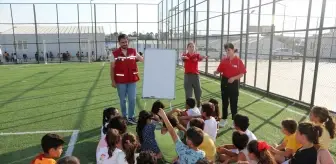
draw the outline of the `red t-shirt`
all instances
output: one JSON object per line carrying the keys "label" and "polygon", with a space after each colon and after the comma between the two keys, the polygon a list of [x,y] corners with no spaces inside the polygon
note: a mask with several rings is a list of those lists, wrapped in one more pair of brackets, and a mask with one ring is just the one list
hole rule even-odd
{"label": "red t-shirt", "polygon": [[198,67],[198,62],[203,60],[203,57],[199,54],[197,53],[193,54],[185,53],[187,54],[183,54],[182,57],[187,57],[190,59],[183,59],[184,63],[185,73],[188,74],[199,74]]}
{"label": "red t-shirt", "polygon": [[217,69],[217,71],[221,73],[223,77],[230,78],[236,76],[240,74],[244,74],[246,73],[246,69],[242,61],[239,57],[236,56],[230,60],[230,58],[226,57],[223,58],[220,63]]}

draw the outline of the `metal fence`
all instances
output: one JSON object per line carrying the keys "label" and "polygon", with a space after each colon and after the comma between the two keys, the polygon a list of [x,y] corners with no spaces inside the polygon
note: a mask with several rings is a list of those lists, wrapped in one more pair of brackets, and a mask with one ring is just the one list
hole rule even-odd
{"label": "metal fence", "polygon": [[157,47],[158,41],[158,33],[157,28],[158,20],[157,16],[158,4],[130,4],[120,3],[116,4],[110,3],[0,3],[0,44],[3,55],[2,63],[6,64],[15,63],[40,63],[46,59],[50,62],[67,62],[76,61],[80,62],[108,60],[109,55],[114,48],[118,47],[117,37],[120,33],[124,33],[129,36],[130,46],[142,51],[147,47],[153,48]]}
{"label": "metal fence", "polygon": [[[336,4],[335,0],[162,0],[159,4],[93,3],[0,3],[0,45],[3,54],[8,52],[8,60],[2,59],[3,63],[21,62],[26,63],[38,62],[47,56],[49,62],[86,61],[90,58],[97,61],[106,60],[112,49],[117,47],[117,36],[121,33],[127,34],[130,39],[130,45],[140,51],[147,47],[154,48],[168,48],[177,49],[180,54],[186,50],[186,44],[190,41],[195,42],[199,52],[210,57],[207,61],[200,63],[199,69],[207,74],[212,74],[224,54],[223,45],[227,42],[232,42],[236,47],[247,68],[247,73],[242,80],[243,85],[260,89],[268,93],[272,93],[303,102],[309,105],[322,105],[327,107],[331,110],[336,110],[336,74],[332,71],[336,70],[336,38],[336,13],[333,8]],[[20,60],[14,60],[13,54]],[[24,55],[28,56],[26,60],[22,59]]]}
{"label": "metal fence", "polygon": [[332,0],[217,0],[162,0],[159,4],[159,47],[178,49],[179,53],[186,51],[186,44],[191,41],[196,43],[197,50],[203,55],[208,55],[210,59],[202,63],[198,69],[207,74],[212,74],[218,65],[220,60],[225,54],[222,46],[227,42],[232,42],[239,51],[239,55],[247,68],[247,73],[242,80],[243,85],[260,89],[268,93],[284,96],[289,99],[300,101],[308,105],[323,105],[336,112],[336,76],[334,72],[336,68],[336,41],[335,37],[336,31],[336,13],[333,7],[336,6],[336,2]]}

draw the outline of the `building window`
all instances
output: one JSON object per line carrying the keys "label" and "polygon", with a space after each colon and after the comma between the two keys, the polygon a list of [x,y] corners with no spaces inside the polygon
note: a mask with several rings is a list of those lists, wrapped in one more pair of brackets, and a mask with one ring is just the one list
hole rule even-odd
{"label": "building window", "polygon": [[19,50],[27,50],[28,48],[27,41],[22,41],[20,40],[16,42],[16,49]]}

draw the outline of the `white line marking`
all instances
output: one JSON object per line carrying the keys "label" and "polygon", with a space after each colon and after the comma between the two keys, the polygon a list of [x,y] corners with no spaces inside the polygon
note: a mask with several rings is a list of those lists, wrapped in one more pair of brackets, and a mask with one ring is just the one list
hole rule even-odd
{"label": "white line marking", "polygon": [[105,64],[105,62],[103,62],[102,66],[106,65]]}
{"label": "white line marking", "polygon": [[35,134],[39,134],[54,133],[68,133],[77,131],[79,130],[56,130],[52,131],[39,131],[23,132],[14,132],[4,133],[0,133],[0,136],[5,136],[16,135],[20,135]]}
{"label": "white line marking", "polygon": [[17,66],[9,69],[12,70],[17,69],[25,67],[29,67],[31,65],[28,64],[24,64],[26,65]]}
{"label": "white line marking", "polygon": [[[280,105],[264,99],[260,99],[260,97],[258,97],[249,93],[243,91],[239,91],[242,93],[256,99],[259,99],[264,102],[275,106],[280,108],[284,108],[284,107]],[[288,108],[285,108],[285,110],[286,110],[293,113],[297,114],[301,116],[306,116],[306,117],[308,116],[304,114],[296,111],[292,109]],[[220,83],[214,80],[200,76],[200,78],[201,78],[208,81],[213,82],[219,85],[220,85]],[[178,69],[182,71],[184,70],[180,69]]]}
{"label": "white line marking", "polygon": [[73,152],[77,139],[78,138],[79,130],[74,130],[70,139],[67,150],[65,154],[65,156],[71,156]]}

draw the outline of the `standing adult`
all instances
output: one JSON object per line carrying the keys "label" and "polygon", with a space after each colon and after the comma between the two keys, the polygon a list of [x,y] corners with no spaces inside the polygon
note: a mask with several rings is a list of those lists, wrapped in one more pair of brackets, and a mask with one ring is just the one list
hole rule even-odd
{"label": "standing adult", "polygon": [[220,127],[224,127],[226,124],[226,120],[228,116],[228,110],[229,102],[230,100],[230,105],[232,117],[232,120],[237,113],[238,104],[239,88],[239,81],[242,76],[246,73],[246,69],[242,61],[235,53],[238,50],[235,50],[234,46],[232,43],[228,43],[224,45],[224,47],[227,55],[222,59],[217,69],[214,73],[216,74],[220,73],[221,75],[221,86],[222,108],[222,118],[219,124]]}
{"label": "standing adult", "polygon": [[[111,63],[110,74],[112,83],[112,87],[117,88],[119,98],[120,102],[120,106],[122,113],[123,117],[127,120],[129,124],[136,124],[137,122],[135,118],[136,91],[136,82],[139,81],[138,70],[136,61],[140,61],[143,62],[143,57],[139,55],[135,49],[128,47],[128,38],[126,34],[122,34],[118,36],[118,40],[120,47],[112,52],[113,55],[111,59]],[[126,107],[126,96],[128,100],[128,113]]]}
{"label": "standing adult", "polygon": [[195,96],[195,98],[197,102],[197,107],[199,108],[201,104],[201,100],[202,92],[198,68],[198,62],[202,61],[203,59],[208,57],[201,56],[199,53],[198,54],[195,50],[195,44],[191,42],[187,44],[187,53],[182,54],[181,59],[183,60],[184,64],[185,73],[184,76],[184,83],[185,95],[186,99],[192,97],[194,90]]}

